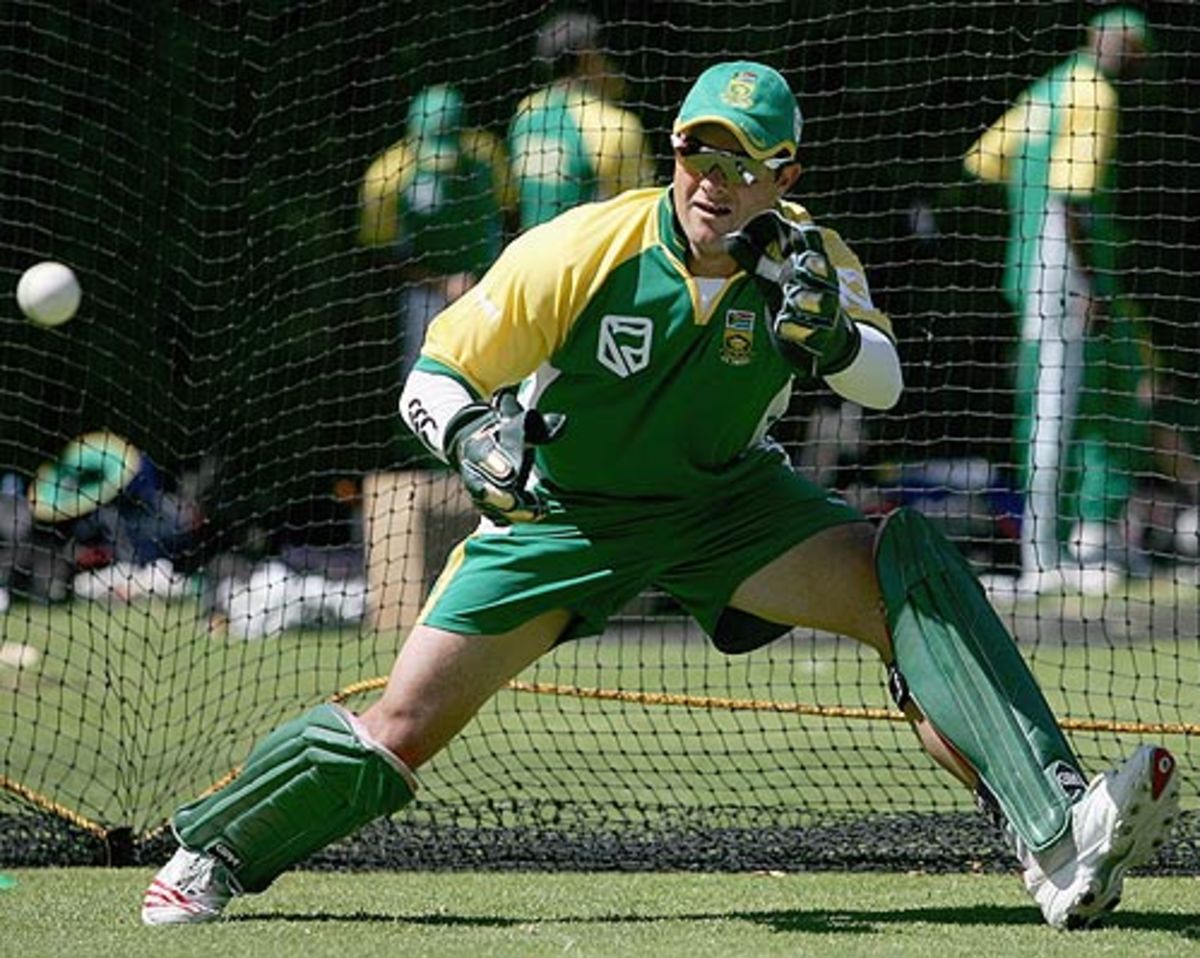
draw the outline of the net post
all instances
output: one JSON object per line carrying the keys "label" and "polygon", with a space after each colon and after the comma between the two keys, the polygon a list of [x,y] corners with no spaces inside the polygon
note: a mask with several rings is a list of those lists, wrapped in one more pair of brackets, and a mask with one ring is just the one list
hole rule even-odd
{"label": "net post", "polygon": [[104,835],[105,865],[109,867],[123,867],[135,864],[133,832],[132,828],[128,826],[118,826],[106,830]]}

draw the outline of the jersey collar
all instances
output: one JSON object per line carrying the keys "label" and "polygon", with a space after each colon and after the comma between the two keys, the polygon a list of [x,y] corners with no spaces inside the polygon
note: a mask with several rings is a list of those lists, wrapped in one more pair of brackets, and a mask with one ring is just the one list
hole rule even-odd
{"label": "jersey collar", "polygon": [[682,263],[687,264],[688,245],[681,226],[676,217],[673,199],[673,186],[667,186],[660,197],[658,215],[659,235],[661,243],[667,248],[670,253]]}

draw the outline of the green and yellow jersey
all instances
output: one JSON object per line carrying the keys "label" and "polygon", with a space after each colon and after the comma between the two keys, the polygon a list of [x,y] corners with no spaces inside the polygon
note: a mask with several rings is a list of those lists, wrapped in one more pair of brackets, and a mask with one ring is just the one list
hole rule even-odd
{"label": "green and yellow jersey", "polygon": [[553,84],[522,99],[507,132],[512,174],[519,191],[520,227],[526,230],[584,202],[607,199],[629,189],[646,186],[653,182],[653,165],[646,145],[642,124],[634,114],[592,94],[578,84]]}
{"label": "green and yellow jersey", "polygon": [[1112,294],[1119,237],[1114,214],[1114,178],[1118,116],[1117,91],[1090,55],[1080,53],[1068,59],[1034,84],[974,144],[963,161],[968,172],[986,181],[1006,184],[1012,216],[1006,261],[1005,292],[1019,308],[1039,275],[1039,249],[1048,199],[1053,195],[1088,206],[1090,259],[1098,294]]}
{"label": "green and yellow jersey", "polygon": [[[691,276],[686,265],[686,247],[675,220],[670,189],[630,190],[611,201],[581,206],[515,239],[472,291],[446,309],[431,324],[417,369],[452,376],[478,397],[489,397],[500,388],[520,384],[524,404],[567,415],[567,429],[557,441],[538,450],[536,466],[543,488],[553,496],[585,502],[589,497],[678,498],[714,490],[755,457],[780,454],[765,438],[768,427],[786,408],[795,371],[770,342],[766,304],[754,280],[742,271],[728,278],[704,279]],[[836,233],[822,227],[828,254],[841,279],[843,305],[852,318],[891,333],[889,319],[873,306],[861,263]],[[801,206],[782,204],[787,215],[801,222],[811,218]]]}
{"label": "green and yellow jersey", "polygon": [[369,246],[396,246],[401,255],[435,276],[464,272],[482,274],[499,253],[503,238],[502,209],[513,207],[516,199],[502,142],[483,130],[464,130],[457,139],[457,149],[417,150],[408,139],[398,142],[374,160],[364,176],[360,190],[360,243]]}

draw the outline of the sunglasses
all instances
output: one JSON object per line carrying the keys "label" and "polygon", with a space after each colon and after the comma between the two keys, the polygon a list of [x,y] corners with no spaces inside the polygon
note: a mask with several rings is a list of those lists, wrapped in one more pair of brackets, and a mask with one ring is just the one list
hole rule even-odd
{"label": "sunglasses", "polygon": [[762,160],[757,160],[747,155],[709,146],[684,134],[672,134],[671,141],[676,156],[687,170],[697,176],[707,175],[715,166],[728,182],[737,182],[750,186],[761,180],[771,179],[775,171],[793,161],[788,157],[774,157]]}

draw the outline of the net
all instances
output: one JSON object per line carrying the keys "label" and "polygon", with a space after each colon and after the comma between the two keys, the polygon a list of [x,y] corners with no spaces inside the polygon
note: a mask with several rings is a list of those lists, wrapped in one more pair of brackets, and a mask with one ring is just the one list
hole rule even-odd
{"label": "net", "polygon": [[[456,264],[478,268],[521,228],[523,190],[504,161],[509,124],[563,60],[543,31],[556,5],[362,2],[66,5],[18,0],[0,8],[0,104],[3,110],[0,285],[11,292],[28,265],[54,259],[73,267],[85,291],[79,315],[57,328],[27,322],[7,295],[0,323],[0,864],[150,862],[166,855],[168,814],[235,768],[257,737],[309,705],[337,694],[354,709],[370,702],[448,549],[473,521],[453,478],[427,460],[395,415],[417,319],[451,295]],[[1199,8],[1183,0],[1145,5],[1154,42],[1143,78],[1120,82],[1115,195],[1123,304],[1085,349],[1125,345],[1099,363],[1112,377],[1057,388],[1106,425],[1121,464],[1099,507],[1124,534],[1108,548],[1123,574],[1089,591],[1024,599],[1005,589],[1023,562],[1022,427],[1037,389],[1023,378],[1020,312],[1004,294],[1010,198],[1002,186],[964,171],[970,147],[1032,84],[1079,48],[1093,7],[1082,2],[832,3],[753,2],[591,3],[616,74],[605,91],[641,122],[647,152],[572,173],[544,203],[572,205],[616,182],[668,182],[672,115],[694,76],[714,61],[746,56],[776,65],[798,93],[806,119],[798,200],[847,239],[866,266],[876,304],[893,318],[908,389],[886,414],[837,403],[827,390],[799,389],[776,432],[799,468],[875,516],[905,504],[928,513],[992,581],[995,601],[1089,770],[1111,765],[1142,740],[1161,740],[1187,769],[1197,760],[1198,467],[1196,234]],[[647,591],[599,637],[561,646],[500,693],[461,738],[422,771],[422,795],[410,809],[317,856],[320,867],[707,868],[1010,868],[1003,844],[892,711],[873,652],[803,629],[747,656],[721,656],[665,594]],[[1193,873],[1198,869],[1196,794],[1187,786],[1182,825],[1153,868]],[[416,122],[434,146],[460,128],[473,131],[458,149],[421,156],[403,142]],[[81,515],[66,515],[55,489],[90,487]],[[563,173],[566,153],[536,153],[541,174]],[[1072,459],[1045,469],[1078,485],[1085,466]],[[589,38],[583,21],[557,39]]]}

